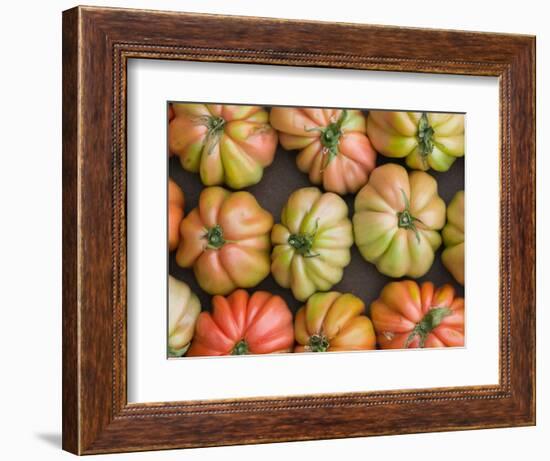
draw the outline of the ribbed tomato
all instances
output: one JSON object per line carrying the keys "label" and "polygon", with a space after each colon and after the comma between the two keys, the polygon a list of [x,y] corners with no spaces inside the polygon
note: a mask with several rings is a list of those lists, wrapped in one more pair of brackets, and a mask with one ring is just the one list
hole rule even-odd
{"label": "ribbed tomato", "polygon": [[202,311],[197,321],[194,338],[187,356],[211,356],[278,353],[291,351],[294,341],[294,334],[292,322],[292,314],[284,300],[280,297],[264,291],[258,291],[250,296],[245,290],[239,289],[227,297],[215,296],[212,301],[212,313]]}
{"label": "ribbed tomato", "polygon": [[194,332],[196,322],[200,312],[201,308],[200,302],[197,296],[192,292],[187,284],[170,276],[168,278],[169,310],[168,315],[168,355],[178,357],[184,355],[188,348]]}
{"label": "ribbed tomato", "polygon": [[177,154],[184,169],[193,172],[199,172],[202,182],[208,186],[225,184],[234,189],[240,189],[257,183],[261,180],[264,168],[272,163],[277,145],[277,134],[269,123],[269,113],[259,106],[247,106],[203,104],[174,103],[172,106],[175,116],[169,125],[168,139],[170,152]]}
{"label": "ribbed tomato", "polygon": [[424,170],[432,169],[443,172],[448,170],[457,158],[464,156],[464,114],[391,111],[369,111],[367,122],[367,133],[371,142],[377,151],[388,157],[401,158],[406,156],[406,163],[410,168]]}
{"label": "ribbed tomato", "polygon": [[175,116],[175,114],[171,102],[168,106],[168,120],[169,122],[172,121]]}
{"label": "ribbed tomato", "polygon": [[297,189],[290,196],[281,214],[281,223],[274,226],[271,235],[273,246],[271,270],[274,278],[282,287],[290,288],[295,298],[303,302],[315,292],[328,290],[342,279],[344,267],[348,265],[351,257],[350,248],[353,243],[352,226],[348,216],[348,207],[341,197],[333,193],[323,193],[315,187]]}
{"label": "ribbed tomato", "polygon": [[447,223],[442,231],[442,235],[445,248],[442,253],[442,261],[445,266],[453,276],[460,284],[464,285],[464,195],[464,191],[458,191],[449,204],[447,208]]}
{"label": "ribbed tomato", "polygon": [[375,167],[376,153],[365,133],[366,129],[365,116],[358,110],[323,109],[315,108],[294,108],[274,107],[271,111],[271,123],[280,133],[280,142],[286,150],[300,150],[296,160],[298,168],[303,172],[309,174],[310,181],[314,184],[321,184],[325,190],[341,194],[354,193],[367,182],[370,171]]}
{"label": "ribbed tomato", "polygon": [[433,263],[435,250],[441,245],[441,237],[439,231],[445,223],[445,204],[437,192],[437,184],[434,178],[425,172],[416,171],[409,173],[402,166],[389,163],[375,169],[371,174],[369,181],[356,196],[353,223],[355,241],[363,257],[368,261],[375,264],[380,273],[396,278],[406,275],[410,277],[420,277],[428,271]]}
{"label": "ribbed tomato", "polygon": [[375,349],[376,345],[375,333],[370,319],[364,315],[365,305],[360,299],[349,293],[343,294],[336,292],[327,292],[325,293],[316,293],[309,298],[306,305],[299,309],[295,318],[295,336],[298,344],[295,348],[295,352],[322,352],[341,351],[364,350]]}
{"label": "ribbed tomato", "polygon": [[180,237],[179,227],[184,215],[184,207],[185,201],[183,192],[179,186],[169,177],[168,184],[168,247],[170,252],[176,249],[179,243]]}
{"label": "ribbed tomato", "polygon": [[181,222],[180,229],[182,240],[176,254],[176,261],[182,268],[193,267],[196,279],[203,290],[211,294],[227,294],[240,287],[245,288],[253,287],[262,281],[270,273],[270,232],[273,225],[273,219],[270,213],[262,209],[252,194],[244,191],[232,193],[220,187],[208,187],[201,192],[198,207],[191,211]]}
{"label": "ribbed tomato", "polygon": [[398,282],[391,282],[384,287],[379,298],[371,304],[370,313],[377,335],[379,345],[385,349],[424,348],[422,347],[459,347],[464,345],[464,298],[456,297],[454,288],[449,284],[437,289],[432,282],[425,282],[420,286],[414,281],[407,280]]}

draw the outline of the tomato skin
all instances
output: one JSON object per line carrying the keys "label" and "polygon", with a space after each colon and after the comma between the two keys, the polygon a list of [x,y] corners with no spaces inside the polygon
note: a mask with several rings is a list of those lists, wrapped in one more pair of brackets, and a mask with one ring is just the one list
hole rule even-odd
{"label": "tomato skin", "polygon": [[442,235],[445,248],[442,253],[442,261],[447,269],[460,284],[464,285],[464,226],[464,191],[458,191],[449,204],[447,208],[447,223],[442,231]]}
{"label": "tomato skin", "polygon": [[191,211],[182,221],[180,227],[181,241],[176,254],[176,262],[183,268],[193,267],[196,279],[203,290],[210,294],[227,294],[238,288],[249,288],[258,284],[270,273],[270,253],[271,247],[269,234],[273,225],[273,218],[270,213],[262,209],[252,194],[244,191],[230,192],[220,187],[204,188],[200,195],[198,207]]}
{"label": "tomato skin", "polygon": [[[279,139],[286,150],[300,150],[295,161],[300,171],[309,174],[309,179],[313,184],[322,185],[325,190],[343,195],[349,193],[354,193],[367,182],[370,171],[376,166],[376,152],[366,135],[366,125],[365,118],[359,110],[352,110],[327,109],[275,107],[271,110],[271,125],[279,131]],[[330,137],[324,137],[323,131],[330,128],[332,132]]]}
{"label": "tomato skin", "polygon": [[192,292],[187,284],[169,275],[168,283],[169,303],[168,326],[168,351],[170,356],[178,357],[184,355],[188,348],[194,332],[196,322],[200,312],[201,308],[200,302],[197,296]]}
{"label": "tomato skin", "polygon": [[295,335],[297,344],[294,352],[326,352],[376,349],[376,338],[372,323],[368,317],[364,315],[365,305],[360,299],[349,293],[343,294],[333,291],[334,292],[316,293],[309,298],[305,306],[301,307],[296,314],[295,321]]}
{"label": "tomato skin", "polygon": [[[353,243],[352,226],[348,216],[348,207],[342,198],[336,194],[328,192],[324,193],[315,187],[297,189],[290,196],[281,214],[281,222],[274,225],[271,234],[271,239],[274,246],[271,258],[271,272],[277,283],[283,287],[291,289],[295,298],[303,302],[315,292],[328,290],[342,279],[344,268],[350,263],[351,257],[350,248]],[[301,239],[302,248],[299,248],[299,241],[292,244],[293,239]]]}
{"label": "tomato skin", "polygon": [[447,171],[458,157],[464,156],[464,114],[407,112],[399,111],[369,111],[367,122],[367,133],[371,142],[377,151],[387,157],[398,158],[406,157],[406,163],[411,169],[427,170],[432,169],[442,172]]}
{"label": "tomato skin", "polygon": [[[456,297],[454,288],[450,285],[445,285],[437,289],[432,282],[425,282],[419,286],[415,281],[409,280],[388,283],[383,289],[378,299],[371,304],[370,313],[377,335],[378,344],[384,349],[398,349],[428,347],[462,347],[464,343],[464,298]],[[425,329],[425,333],[415,333],[415,329],[421,322],[429,319],[434,314],[433,309],[446,309],[445,313],[435,321],[428,322],[429,328]]]}
{"label": "tomato skin", "polygon": [[185,201],[184,194],[180,187],[170,178],[168,180],[168,245],[169,251],[175,250],[178,246],[180,238],[179,226],[184,216],[184,211]]}
{"label": "tomato skin", "polygon": [[415,171],[409,173],[400,165],[389,163],[376,168],[372,173],[368,183],[360,190],[355,199],[355,213],[353,217],[353,227],[356,244],[364,259],[376,265],[379,272],[394,278],[405,276],[414,277],[421,277],[429,270],[434,260],[435,251],[441,244],[441,237],[439,231],[445,223],[445,204],[437,192],[437,184],[434,178],[425,172]]}
{"label": "tomato skin", "polygon": [[[167,112],[168,122],[169,123],[174,119],[175,115],[172,105],[172,103],[169,103]],[[171,157],[175,155],[169,148],[168,155],[170,157]]]}
{"label": "tomato skin", "polygon": [[285,301],[280,297],[264,291],[258,291],[250,295],[240,288],[227,297],[219,296],[214,296],[212,302],[212,312],[202,312],[197,320],[194,338],[187,356],[211,356],[249,354],[263,354],[287,352],[291,351],[294,341],[294,333],[292,321],[292,314]]}
{"label": "tomato skin", "polygon": [[168,120],[169,122],[172,121],[175,116],[175,114],[171,103],[169,104],[168,105]]}
{"label": "tomato skin", "polygon": [[273,161],[277,145],[277,133],[269,123],[269,113],[259,106],[243,106],[200,104],[172,103],[174,118],[169,122],[168,139],[170,153],[178,155],[183,168],[194,173],[199,173],[203,184],[210,186],[226,184],[234,189],[240,189],[257,183],[261,180],[264,168],[270,165]]}

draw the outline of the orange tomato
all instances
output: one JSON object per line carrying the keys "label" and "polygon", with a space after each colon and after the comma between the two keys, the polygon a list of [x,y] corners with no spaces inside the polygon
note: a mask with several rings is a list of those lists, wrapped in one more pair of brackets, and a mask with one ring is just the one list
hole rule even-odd
{"label": "orange tomato", "polygon": [[291,351],[294,341],[294,335],[292,323],[292,314],[284,300],[280,297],[264,291],[258,291],[250,296],[245,290],[239,289],[227,297],[219,296],[214,296],[212,303],[212,313],[202,312],[198,318],[192,343],[187,356],[210,356],[277,353]]}
{"label": "orange tomato", "polygon": [[[171,103],[169,103],[168,106],[167,117],[168,115],[168,123],[170,123],[173,119],[175,116],[173,108]],[[169,150],[168,155],[170,157],[176,154],[174,154],[174,153]]]}
{"label": "orange tomato", "polygon": [[209,186],[225,184],[234,189],[239,189],[258,183],[262,178],[264,168],[272,163],[277,145],[277,133],[269,123],[269,113],[259,106],[173,103],[172,107],[175,116],[169,124],[168,139],[170,152],[179,156],[183,168],[189,171],[199,173],[203,184]]}
{"label": "orange tomato", "polygon": [[261,282],[270,273],[270,232],[273,225],[273,218],[270,213],[262,209],[252,194],[244,191],[232,193],[220,187],[208,187],[201,192],[198,207],[191,211],[181,222],[180,229],[182,239],[176,254],[176,261],[182,268],[193,267],[196,279],[203,290],[210,294],[227,294],[238,288],[250,288]]}
{"label": "orange tomato", "polygon": [[168,247],[170,252],[176,249],[179,243],[180,237],[179,227],[184,215],[184,207],[185,201],[183,192],[179,186],[171,179],[169,177],[168,186]]}
{"label": "orange tomato", "polygon": [[328,292],[313,294],[304,306],[297,311],[295,319],[295,336],[298,344],[295,348],[295,352],[320,352],[366,350],[375,349],[376,343],[375,333],[370,319],[364,315],[365,305],[360,299],[349,293],[343,294],[336,292]]}
{"label": "orange tomato", "polygon": [[442,231],[442,235],[445,248],[442,253],[441,257],[443,263],[447,269],[460,284],[464,286],[464,273],[465,269],[464,254],[465,239],[464,234],[464,191],[462,190],[457,192],[447,207],[447,222]]}
{"label": "orange tomato", "polygon": [[310,181],[314,184],[321,184],[325,190],[342,194],[357,192],[367,181],[371,170],[375,167],[376,153],[366,135],[366,122],[362,112],[355,110],[274,107],[271,111],[270,119],[273,127],[278,130],[281,143],[286,150],[300,150],[296,160],[298,168],[303,172],[309,174]]}
{"label": "orange tomato", "polygon": [[171,102],[168,106],[168,121],[170,122],[175,116],[173,108]]}
{"label": "orange tomato", "polygon": [[425,282],[420,286],[414,281],[407,280],[396,282],[391,282],[384,287],[379,298],[372,303],[370,313],[377,335],[379,345],[384,349],[396,349],[434,347],[458,347],[464,345],[464,298],[456,297],[454,288],[449,284],[437,289],[432,282]]}

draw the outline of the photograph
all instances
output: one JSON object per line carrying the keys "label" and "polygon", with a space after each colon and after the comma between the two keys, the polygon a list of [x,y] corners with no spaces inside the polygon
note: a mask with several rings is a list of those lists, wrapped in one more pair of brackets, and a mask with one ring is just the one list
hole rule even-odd
{"label": "photograph", "polygon": [[167,358],[296,353],[370,351],[390,349],[456,348],[465,346],[464,250],[465,164],[465,122],[468,114],[371,108],[323,108],[168,101],[167,106],[167,201],[168,301]]}

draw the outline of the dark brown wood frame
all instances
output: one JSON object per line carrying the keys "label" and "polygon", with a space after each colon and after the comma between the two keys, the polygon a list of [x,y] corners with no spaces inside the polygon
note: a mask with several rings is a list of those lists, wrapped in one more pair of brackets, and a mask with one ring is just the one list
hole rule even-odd
{"label": "dark brown wood frame", "polygon": [[[85,7],[79,7],[63,12],[63,449],[82,454],[422,432],[530,425],[535,424],[535,37],[526,36],[329,23]],[[251,399],[129,404],[126,398],[126,273],[125,222],[126,64],[132,58],[204,61],[495,76],[500,80],[500,153],[501,167],[500,384],[492,386]]]}

